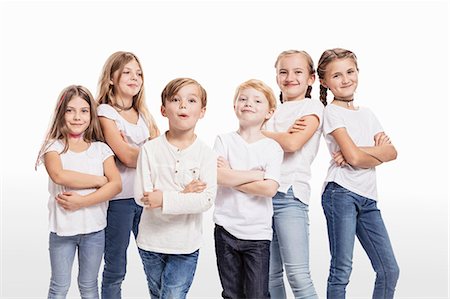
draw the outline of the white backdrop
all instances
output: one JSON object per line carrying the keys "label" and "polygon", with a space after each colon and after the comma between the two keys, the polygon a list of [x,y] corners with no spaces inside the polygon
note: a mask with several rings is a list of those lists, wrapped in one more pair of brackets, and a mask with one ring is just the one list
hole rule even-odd
{"label": "white backdrop", "polygon": [[[163,132],[167,127],[167,121],[159,114],[160,92],[167,82],[175,77],[188,76],[198,80],[209,93],[206,117],[198,123],[197,134],[211,146],[216,135],[236,129],[237,123],[232,108],[232,96],[237,85],[251,77],[266,81],[278,95],[273,64],[277,55],[286,49],[305,49],[317,61],[324,49],[343,47],[354,51],[359,58],[360,78],[356,104],[369,106],[376,114],[399,152],[398,159],[378,168],[380,206],[387,226],[401,270],[396,298],[448,298],[448,177],[448,99],[449,7],[446,1],[354,2],[253,1],[241,2],[210,1],[148,2],[140,1],[94,2],[42,1],[26,2],[13,1],[0,3],[1,63],[1,218],[1,298],[45,298],[50,274],[48,251],[47,210],[47,175],[43,166],[34,172],[34,162],[49,122],[59,92],[69,84],[83,84],[96,94],[97,81],[104,62],[109,55],[119,49],[134,52],[142,61],[148,105]],[[311,254],[312,277],[320,297],[324,297],[329,260],[325,221],[320,203],[320,190],[327,168],[329,158],[324,141],[313,165],[312,195],[310,208]],[[196,275],[188,298],[220,298],[220,285],[216,269],[212,232],[213,224],[210,210],[204,216],[204,240]],[[348,298],[370,298],[374,277],[368,259],[358,243],[355,249],[354,268],[348,292]],[[148,298],[145,278],[135,245],[129,248],[129,261],[127,278],[123,285],[124,298]],[[79,298],[75,274],[69,298]],[[319,97],[317,81],[313,88],[313,96]]]}

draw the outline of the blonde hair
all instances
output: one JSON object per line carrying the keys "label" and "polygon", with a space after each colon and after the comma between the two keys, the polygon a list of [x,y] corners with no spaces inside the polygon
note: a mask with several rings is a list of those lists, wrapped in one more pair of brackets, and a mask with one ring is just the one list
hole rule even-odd
{"label": "blonde hair", "polygon": [[[313,60],[309,54],[305,51],[295,50],[287,50],[280,53],[277,58],[274,66],[278,71],[278,65],[280,60],[284,57],[290,55],[294,55],[299,54],[301,55],[305,58],[308,65],[308,70],[310,75],[314,75],[315,73],[314,64]],[[305,97],[307,98],[311,98],[312,86],[308,86]],[[281,103],[283,103],[282,93],[280,91],[280,95],[279,98]]]}
{"label": "blonde hair", "polygon": [[120,79],[122,71],[127,63],[133,60],[137,62],[141,70],[142,80],[142,85],[140,90],[133,98],[132,107],[139,113],[143,115],[150,132],[150,139],[157,137],[160,133],[156,123],[153,117],[148,110],[145,101],[144,76],[141,64],[136,55],[130,52],[119,51],[112,54],[106,61],[103,67],[101,75],[98,82],[98,90],[97,102],[100,104],[108,104],[115,107],[118,103],[114,91],[114,86],[110,84],[111,79],[116,71],[119,71],[119,79]]}
{"label": "blonde hair", "polygon": [[40,163],[43,154],[53,142],[50,141],[62,140],[64,144],[64,149],[60,154],[67,152],[69,146],[68,139],[69,131],[66,124],[65,115],[68,103],[75,97],[79,97],[86,101],[89,105],[90,111],[90,123],[83,135],[83,141],[90,143],[96,141],[104,141],[104,140],[97,114],[97,105],[90,91],[85,87],[78,85],[71,85],[62,90],[58,98],[54,113],[45,138],[38,155],[35,165],[35,170]]}
{"label": "blonde hair", "polygon": [[193,85],[197,86],[202,105],[202,108],[206,107],[207,101],[207,95],[206,91],[196,80],[189,78],[177,78],[172,80],[166,85],[161,94],[162,106],[165,106],[165,104],[167,100],[171,100],[178,92],[182,87],[189,85]]}
{"label": "blonde hair", "polygon": [[[320,58],[318,63],[318,67],[317,71],[319,79],[325,79],[326,69],[328,64],[337,59],[344,59],[349,58],[353,60],[355,64],[357,71],[358,69],[357,62],[357,58],[355,54],[348,50],[340,48],[336,48],[330,49],[324,51]],[[326,107],[327,103],[327,88],[320,83],[320,100]]]}
{"label": "blonde hair", "polygon": [[269,110],[273,110],[276,109],[277,104],[276,102],[276,98],[274,94],[272,89],[266,84],[263,81],[255,79],[250,79],[240,84],[236,89],[234,97],[233,103],[235,103],[238,97],[240,92],[245,89],[250,88],[254,89],[264,94],[264,95],[268,101],[269,106]]}

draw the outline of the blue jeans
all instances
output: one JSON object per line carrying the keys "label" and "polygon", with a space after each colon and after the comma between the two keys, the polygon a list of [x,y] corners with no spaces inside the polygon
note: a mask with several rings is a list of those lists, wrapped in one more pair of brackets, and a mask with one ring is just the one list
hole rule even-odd
{"label": "blue jeans", "polygon": [[49,236],[49,248],[51,267],[51,277],[48,298],[55,299],[65,298],[69,289],[71,281],[71,275],[73,263],[76,251],[78,248],[78,261],[79,265],[78,282],[79,291],[82,299],[93,298],[99,298],[97,279],[100,266],[104,250],[104,243],[105,237],[104,230],[87,234],[81,234],[73,236],[59,236],[55,233],[51,232]]}
{"label": "blue jeans", "polygon": [[222,226],[216,225],[214,230],[215,246],[218,270],[221,282],[223,288],[222,297],[227,299],[244,298],[263,299],[270,298],[268,287],[269,269],[270,240],[243,240],[235,237],[225,230]]}
{"label": "blue jeans", "polygon": [[190,254],[168,254],[146,251],[139,248],[139,252],[144,266],[144,270],[146,274],[149,291],[152,299],[184,299],[186,296],[192,283],[196,269],[199,251],[199,249]]}
{"label": "blue jeans", "polygon": [[399,269],[391,245],[388,234],[382,219],[380,211],[377,207],[377,202],[354,193],[331,181],[326,187],[322,196],[322,205],[326,217],[331,257],[330,270],[327,287],[327,298],[334,299],[345,298],[346,288],[351,274],[354,243],[356,235],[367,254],[376,273],[375,285],[372,298],[377,299],[394,298],[395,287],[399,276]]}
{"label": "blue jeans", "polygon": [[308,215],[309,207],[294,196],[292,189],[291,187],[286,194],[279,192],[273,197],[274,216],[273,217],[273,239],[271,244],[270,261],[270,275],[269,288],[271,297],[277,299],[286,298],[286,293],[283,278],[283,265],[286,272],[287,278],[295,298],[318,298],[310,275],[309,260],[309,219]]}
{"label": "blue jeans", "polygon": [[142,207],[136,204],[133,198],[129,199],[110,200],[107,214],[107,226],[105,230],[105,247],[104,266],[102,284],[102,293],[101,295],[103,299],[121,299],[121,284],[125,277],[127,260],[127,249],[129,245],[131,230],[136,238],[138,233],[138,227],[142,211]]}

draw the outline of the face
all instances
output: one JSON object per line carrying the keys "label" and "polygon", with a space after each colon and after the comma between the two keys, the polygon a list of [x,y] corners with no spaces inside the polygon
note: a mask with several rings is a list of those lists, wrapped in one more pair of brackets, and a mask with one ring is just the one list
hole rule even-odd
{"label": "face", "polygon": [[193,84],[189,84],[179,89],[179,90],[171,99],[167,99],[164,106],[161,106],[161,112],[163,116],[168,118],[170,129],[175,129],[183,131],[192,130],[194,129],[196,124],[199,119],[203,118],[206,108],[207,107],[202,107],[200,93],[197,86]]}
{"label": "face", "polygon": [[75,96],[68,102],[65,113],[65,123],[69,131],[69,134],[75,135],[79,135],[83,133],[89,126],[90,122],[90,107],[87,101],[78,96]]}
{"label": "face", "polygon": [[344,59],[337,59],[328,64],[326,68],[324,79],[321,80],[321,84],[329,89],[333,93],[334,97],[339,98],[345,100],[349,100],[353,99],[354,93],[358,85],[358,71],[355,62],[350,58],[346,58]]}
{"label": "face", "polygon": [[310,74],[310,71],[307,60],[302,54],[291,54],[283,57],[279,60],[277,67],[277,83],[283,94],[284,100],[293,100],[306,98],[305,97],[308,86],[314,84],[315,76]]}
{"label": "face", "polygon": [[131,99],[138,94],[142,86],[143,81],[142,76],[142,72],[140,67],[137,61],[133,59],[125,65],[122,71],[118,70],[113,74],[112,83],[114,86],[114,91],[117,96],[121,98],[127,98]]}
{"label": "face", "polygon": [[236,115],[241,125],[262,125],[265,121],[269,119],[273,113],[273,110],[269,108],[269,103],[267,99],[263,93],[253,88],[247,88],[240,91],[235,102],[234,107]]}

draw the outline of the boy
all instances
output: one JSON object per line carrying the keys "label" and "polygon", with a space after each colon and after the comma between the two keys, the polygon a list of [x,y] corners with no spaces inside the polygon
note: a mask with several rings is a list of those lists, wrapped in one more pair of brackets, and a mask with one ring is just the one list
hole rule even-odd
{"label": "boy", "polygon": [[135,183],[135,196],[146,208],[142,213],[137,240],[137,243],[147,278],[149,290],[152,298],[185,298],[193,280],[197,262],[202,232],[202,213],[212,206],[215,198],[217,187],[216,154],[196,137],[194,130],[197,121],[203,117],[206,109],[206,92],[198,82],[189,78],[177,78],[168,83],[162,93],[161,114],[169,120],[169,130],[163,135],[144,144],[139,155]]}
{"label": "boy", "polygon": [[239,131],[217,136],[214,148],[219,155],[217,172],[219,186],[214,214],[215,229],[214,233],[218,270],[223,290],[222,294],[223,298],[270,298],[268,288],[269,266],[269,252],[272,235],[272,196],[276,194],[279,185],[280,169],[283,157],[283,151],[277,142],[264,136],[261,132],[261,127],[272,115],[276,106],[276,100],[270,87],[258,80],[250,80],[243,83],[237,88],[234,100],[234,109],[239,122]]}

